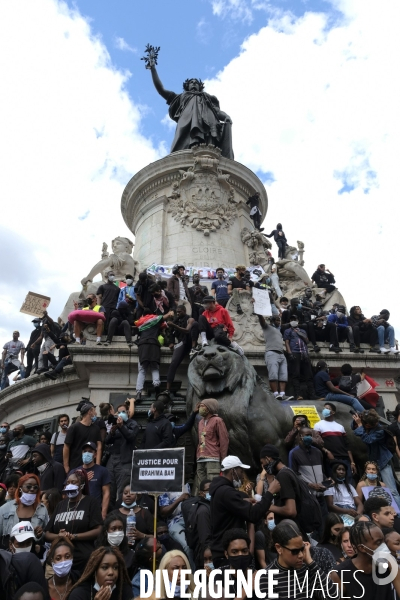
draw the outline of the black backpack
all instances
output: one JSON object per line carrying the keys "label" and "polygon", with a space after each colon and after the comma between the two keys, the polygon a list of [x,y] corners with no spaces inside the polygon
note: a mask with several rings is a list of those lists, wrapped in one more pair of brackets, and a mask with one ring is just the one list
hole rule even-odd
{"label": "black backpack", "polygon": [[289,473],[295,487],[297,496],[296,501],[297,516],[296,519],[303,533],[311,533],[320,529],[323,521],[320,505],[316,497],[308,486],[306,482],[296,475],[296,474],[291,468],[285,468],[284,472]]}
{"label": "black backpack", "polygon": [[346,375],[341,375],[340,379],[339,380],[339,388],[343,391],[344,391],[348,393],[352,393],[351,392],[353,385],[352,376],[350,375],[344,376]]}
{"label": "black backpack", "polygon": [[202,498],[198,497],[193,497],[182,502],[181,506],[182,516],[184,520],[185,524],[185,533],[186,541],[189,547],[193,550],[195,550],[199,542],[199,538],[196,525],[197,521],[197,513],[200,505],[206,505]]}

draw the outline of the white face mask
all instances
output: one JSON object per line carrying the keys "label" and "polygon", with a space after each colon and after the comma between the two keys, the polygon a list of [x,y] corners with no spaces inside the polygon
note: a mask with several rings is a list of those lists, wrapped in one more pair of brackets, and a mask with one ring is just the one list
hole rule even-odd
{"label": "white face mask", "polygon": [[111,546],[119,546],[122,542],[124,538],[124,534],[125,535],[123,531],[117,531],[113,532],[107,533],[107,539]]}
{"label": "white face mask", "polygon": [[[95,586],[93,586],[96,591],[100,591],[100,586],[97,582],[97,580],[94,585]],[[116,589],[116,585],[114,584],[111,588],[111,592],[112,592]],[[109,585],[108,587],[110,587]]]}
{"label": "white face mask", "polygon": [[37,469],[39,472],[40,473],[45,472],[43,471],[47,468],[48,464],[49,463],[45,463],[45,464],[38,466]]}
{"label": "white face mask", "polygon": [[298,327],[298,322],[296,321],[291,321],[290,324],[290,326],[294,328]]}
{"label": "white face mask", "polygon": [[19,553],[23,553],[30,552],[33,544],[31,544],[27,547],[20,547],[16,548],[13,544],[14,553],[18,554]]}
{"label": "white face mask", "polygon": [[127,286],[131,286],[133,282],[133,280],[131,279],[126,279],[126,282]]}
{"label": "white face mask", "polygon": [[29,506],[33,505],[36,500],[37,496],[36,494],[27,493],[23,492],[21,495],[20,499],[22,504]]}

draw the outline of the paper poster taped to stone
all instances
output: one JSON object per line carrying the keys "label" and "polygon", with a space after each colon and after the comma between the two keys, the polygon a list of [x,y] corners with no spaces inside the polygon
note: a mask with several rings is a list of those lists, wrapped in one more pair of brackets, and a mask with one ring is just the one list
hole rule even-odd
{"label": "paper poster taped to stone", "polygon": [[32,292],[28,292],[28,293],[20,310],[20,312],[37,317],[42,317],[44,312],[45,312],[50,304],[51,298],[43,295]]}
{"label": "paper poster taped to stone", "polygon": [[135,493],[142,493],[159,494],[167,492],[181,492],[184,484],[184,468],[185,448],[168,449],[134,450],[132,457],[131,486],[131,491]]}

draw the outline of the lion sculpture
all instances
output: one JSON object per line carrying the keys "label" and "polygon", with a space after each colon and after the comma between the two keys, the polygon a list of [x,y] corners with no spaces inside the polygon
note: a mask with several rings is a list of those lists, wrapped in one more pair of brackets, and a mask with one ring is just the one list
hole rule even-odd
{"label": "lion sculpture", "polygon": [[[219,403],[219,416],[224,419],[230,438],[229,453],[240,457],[245,464],[251,465],[254,470],[259,470],[259,450],[268,442],[280,447],[282,459],[286,461],[287,455],[284,439],[292,427],[293,412],[291,406],[300,405],[295,402],[278,402],[269,390],[268,386],[257,374],[254,368],[245,357],[241,357],[236,353],[223,346],[211,343],[200,351],[190,364],[188,370],[187,412],[190,414],[198,402],[206,398],[216,398]],[[337,403],[336,420],[344,426],[349,435],[350,448],[356,460],[361,463],[366,460],[365,444],[351,432],[351,418],[348,405]],[[316,406],[315,402],[302,401],[301,406]],[[320,402],[317,408],[320,415],[324,403]]]}

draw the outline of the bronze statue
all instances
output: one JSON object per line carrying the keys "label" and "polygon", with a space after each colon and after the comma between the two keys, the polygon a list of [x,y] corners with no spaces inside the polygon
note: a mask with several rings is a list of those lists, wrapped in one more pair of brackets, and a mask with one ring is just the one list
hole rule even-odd
{"label": "bronze statue", "polygon": [[175,135],[171,148],[171,153],[182,150],[188,149],[200,144],[210,144],[220,148],[222,156],[234,160],[232,145],[231,127],[232,122],[229,116],[224,112],[220,110],[218,98],[203,91],[204,85],[200,79],[187,79],[183,84],[184,91],[180,94],[164,89],[156,69],[157,59],[159,48],[148,45],[146,49],[147,56],[143,57],[146,66],[151,72],[154,85],[159,94],[164,98],[169,106],[169,117],[177,123]]}

